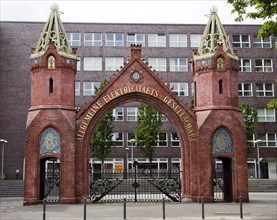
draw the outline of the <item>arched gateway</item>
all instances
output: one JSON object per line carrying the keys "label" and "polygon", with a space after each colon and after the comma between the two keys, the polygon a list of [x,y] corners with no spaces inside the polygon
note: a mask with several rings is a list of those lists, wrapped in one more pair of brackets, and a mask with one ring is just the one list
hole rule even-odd
{"label": "arched gateway", "polygon": [[[160,76],[148,66],[141,56],[141,46],[135,45],[131,46],[131,55],[129,61],[111,78],[106,86],[77,112],[74,101],[76,64],[76,49],[71,49],[65,36],[64,29],[59,17],[57,7],[53,6],[52,11],[39,40],[37,46],[32,52],[32,100],[28,115],[26,134],[26,159],[24,204],[36,204],[43,198],[45,190],[57,189],[60,203],[73,203],[89,195],[89,153],[90,139],[97,124],[105,114],[122,103],[133,101],[145,103],[158,109],[170,119],[175,126],[181,143],[182,175],[182,197],[200,202],[202,195],[208,203],[214,201],[214,187],[218,185],[223,188],[225,200],[237,202],[240,195],[248,202],[247,170],[244,123],[238,107],[237,82],[238,62],[215,11],[212,12],[199,50],[194,52],[193,61],[195,92],[195,112],[191,111],[189,107],[171,91]],[[213,173],[216,159],[221,160],[223,165],[223,177],[224,185],[220,185]],[[45,173],[46,162],[51,168],[50,173]],[[51,176],[51,182],[47,182],[47,176]]]}

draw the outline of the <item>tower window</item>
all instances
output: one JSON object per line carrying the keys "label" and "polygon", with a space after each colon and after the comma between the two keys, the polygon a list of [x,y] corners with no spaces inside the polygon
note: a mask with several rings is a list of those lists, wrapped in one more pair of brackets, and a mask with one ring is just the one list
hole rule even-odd
{"label": "tower window", "polygon": [[53,80],[51,77],[49,80],[49,93],[53,93]]}
{"label": "tower window", "polygon": [[219,81],[219,94],[222,94],[223,92],[223,82],[221,78]]}

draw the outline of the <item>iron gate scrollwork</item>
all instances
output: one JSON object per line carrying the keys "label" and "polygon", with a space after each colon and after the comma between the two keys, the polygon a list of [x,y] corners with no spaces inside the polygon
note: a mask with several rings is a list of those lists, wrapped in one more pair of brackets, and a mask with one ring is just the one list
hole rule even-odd
{"label": "iron gate scrollwork", "polygon": [[90,180],[90,194],[92,202],[122,202],[125,197],[128,202],[153,202],[162,201],[164,197],[164,199],[168,201],[181,202],[181,191],[180,170],[160,170],[154,169],[150,171],[146,172],[146,170],[138,169],[132,169],[127,172],[123,170],[102,170],[102,172],[92,172]]}

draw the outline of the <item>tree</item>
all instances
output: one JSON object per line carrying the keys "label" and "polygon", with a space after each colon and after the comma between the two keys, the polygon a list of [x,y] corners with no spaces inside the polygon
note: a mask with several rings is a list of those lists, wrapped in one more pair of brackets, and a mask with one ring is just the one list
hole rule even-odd
{"label": "tree", "polygon": [[277,12],[277,2],[273,0],[227,0],[228,3],[232,4],[233,8],[232,13],[238,13],[238,17],[234,20],[238,21],[242,21],[245,19],[243,18],[261,19],[265,20],[265,21],[260,29],[258,33],[258,38],[270,36],[272,33],[276,38],[277,36],[277,22],[276,18]]}
{"label": "tree", "polygon": [[[113,136],[113,122],[114,120],[112,112],[108,112],[105,116],[99,123],[96,128],[93,134],[91,141],[90,148],[91,156],[94,157],[98,158],[101,162],[103,168],[103,164],[105,159],[111,151],[111,147],[115,145],[115,143],[112,138]],[[100,85],[99,89],[95,88],[96,93],[97,93],[108,83],[105,79]]]}
{"label": "tree", "polygon": [[277,111],[277,99],[273,99],[267,103],[267,107],[271,109],[276,109]]}
{"label": "tree", "polygon": [[145,155],[149,160],[151,165],[152,163],[155,150],[155,146],[157,146],[160,126],[162,125],[162,117],[159,111],[149,106],[142,104],[139,109],[139,111],[137,123],[137,128],[135,132],[134,133],[137,145],[139,148]]}
{"label": "tree", "polygon": [[253,143],[251,142],[249,142],[249,140],[253,140],[253,136],[255,128],[254,123],[257,117],[257,113],[256,110],[247,104],[242,102],[240,105],[240,109],[242,110],[243,118],[245,123],[246,129],[247,147],[249,151],[253,146]]}

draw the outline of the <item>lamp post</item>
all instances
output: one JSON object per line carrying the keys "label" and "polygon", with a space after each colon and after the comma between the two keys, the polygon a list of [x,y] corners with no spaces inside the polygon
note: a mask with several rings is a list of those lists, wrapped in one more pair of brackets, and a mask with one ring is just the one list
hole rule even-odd
{"label": "lamp post", "polygon": [[257,144],[263,142],[261,141],[263,140],[259,139],[254,141],[254,145],[256,145],[257,151],[257,175],[258,173],[257,177],[259,180],[261,176],[260,175],[260,157],[259,148],[259,144]]}
{"label": "lamp post", "polygon": [[131,153],[131,168],[133,171],[133,149],[134,147],[135,139],[131,139],[128,141],[132,144]]}
{"label": "lamp post", "polygon": [[127,147],[125,148],[126,152],[126,170],[128,174],[128,154],[129,148]]}
{"label": "lamp post", "polygon": [[0,142],[4,143],[2,145],[2,159],[1,174],[1,180],[5,179],[4,178],[4,173],[3,175],[4,168],[3,170],[4,166],[4,147],[5,143],[8,143],[8,141],[4,139],[0,139]]}

